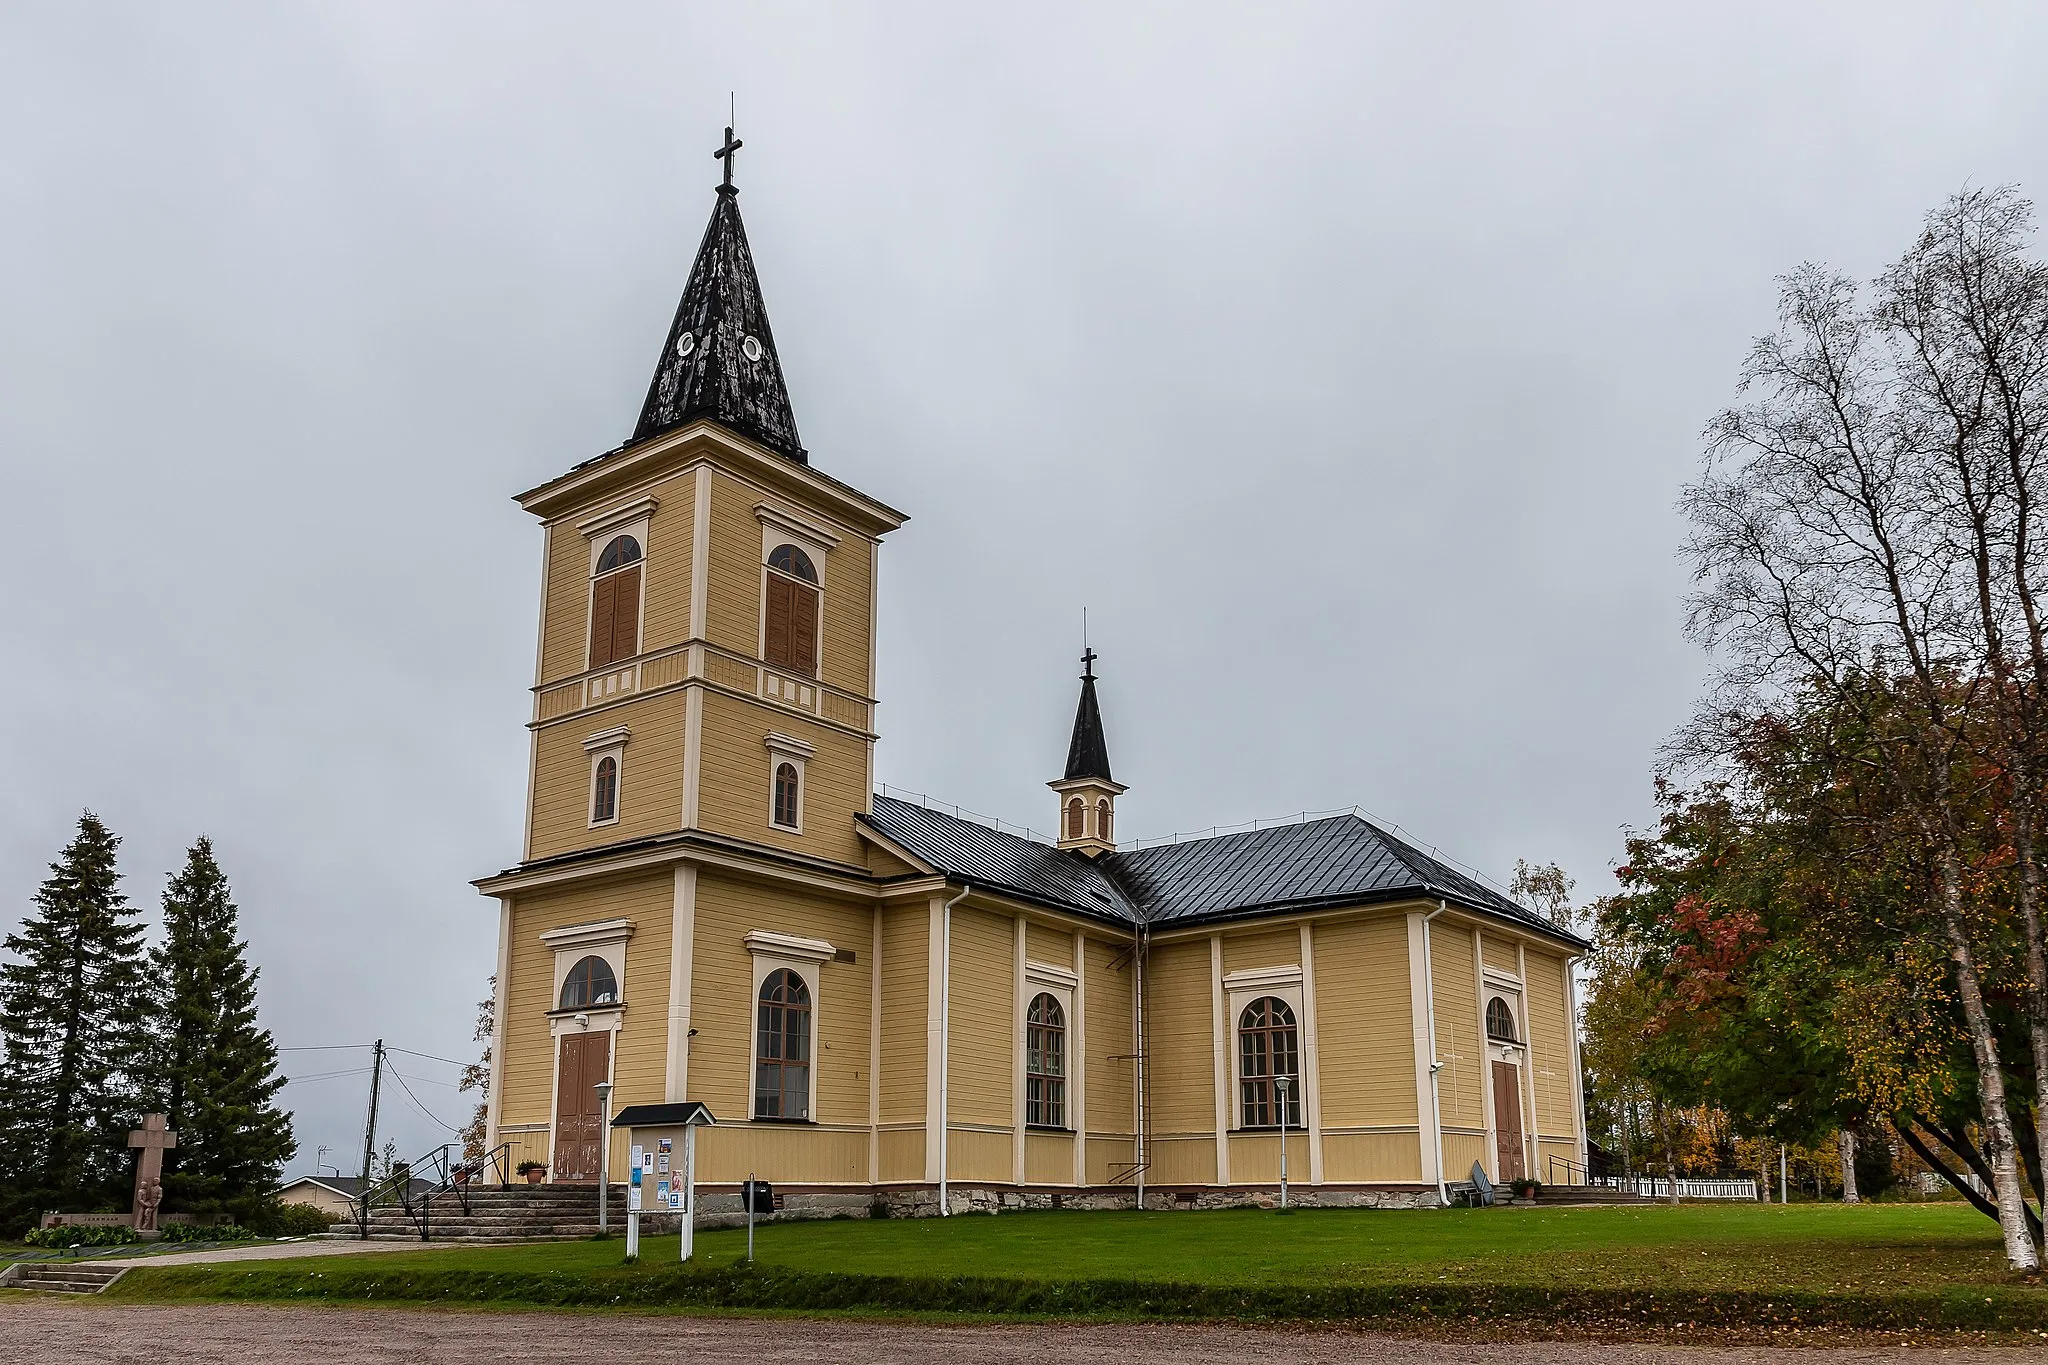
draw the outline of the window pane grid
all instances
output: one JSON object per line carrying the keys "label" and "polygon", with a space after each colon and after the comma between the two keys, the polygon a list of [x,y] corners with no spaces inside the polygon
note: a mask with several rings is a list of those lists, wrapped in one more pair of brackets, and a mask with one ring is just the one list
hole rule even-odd
{"label": "window pane grid", "polygon": [[1290,1007],[1276,997],[1263,997],[1245,1008],[1239,1019],[1241,1127],[1279,1127],[1283,1120],[1281,1097],[1273,1083],[1276,1077],[1286,1076],[1290,1082],[1284,1101],[1284,1122],[1289,1128],[1301,1125],[1301,1094],[1296,1023]]}
{"label": "window pane grid", "polygon": [[763,983],[758,1003],[754,1117],[808,1119],[811,1002],[808,988],[797,973],[783,968],[772,973]]}
{"label": "window pane grid", "polygon": [[1026,1054],[1025,1117],[1028,1125],[1047,1127],[1064,1127],[1065,1056],[1064,1051],[1064,1012],[1056,997],[1042,992],[1033,999],[1027,1012],[1026,1027]]}

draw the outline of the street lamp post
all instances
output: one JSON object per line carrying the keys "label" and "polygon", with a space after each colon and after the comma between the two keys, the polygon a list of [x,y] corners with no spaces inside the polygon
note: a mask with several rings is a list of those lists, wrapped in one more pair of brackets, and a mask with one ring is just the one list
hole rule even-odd
{"label": "street lamp post", "polygon": [[1288,1115],[1287,1102],[1292,1079],[1286,1075],[1275,1076],[1273,1083],[1277,1096],[1277,1105],[1279,1113],[1281,1142],[1279,1163],[1280,1183],[1280,1213],[1289,1212],[1288,1197],[1287,1163]]}
{"label": "street lamp post", "polygon": [[610,1101],[613,1085],[609,1080],[597,1083],[594,1087],[600,1100],[601,1110],[600,1136],[600,1170],[598,1212],[599,1236],[608,1236],[609,1163],[610,1127]]}

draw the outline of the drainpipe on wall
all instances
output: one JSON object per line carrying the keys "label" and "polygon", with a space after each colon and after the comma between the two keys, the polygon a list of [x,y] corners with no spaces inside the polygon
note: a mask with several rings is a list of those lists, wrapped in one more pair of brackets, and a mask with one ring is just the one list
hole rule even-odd
{"label": "drainpipe on wall", "polygon": [[1436,1019],[1434,1009],[1434,982],[1430,922],[1447,910],[1447,903],[1440,898],[1438,908],[1423,918],[1423,935],[1426,1014],[1430,1049],[1430,1093],[1433,1141],[1435,1146],[1437,1173],[1437,1189],[1440,1207],[1448,1207],[1448,1197],[1443,1167],[1443,1138],[1441,1118],[1439,1074],[1443,1064],[1438,1055]]}
{"label": "drainpipe on wall", "polygon": [[942,961],[940,983],[941,1002],[939,1116],[939,1195],[941,1217],[950,1216],[948,1168],[949,1152],[950,1011],[951,921],[952,910],[971,893],[971,886],[964,883],[961,892],[945,903],[942,913]]}

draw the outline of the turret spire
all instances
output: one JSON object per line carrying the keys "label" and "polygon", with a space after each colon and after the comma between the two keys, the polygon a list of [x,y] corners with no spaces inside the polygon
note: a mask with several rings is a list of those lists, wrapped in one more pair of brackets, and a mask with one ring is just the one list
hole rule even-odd
{"label": "turret spire", "polygon": [[632,440],[643,440],[696,420],[711,420],[800,464],[809,462],[799,437],[739,209],[733,176],[735,153],[744,145],[728,126],[723,145],[713,154],[725,166],[713,210],[653,378]]}
{"label": "turret spire", "polygon": [[1126,789],[1112,778],[1093,667],[1098,655],[1084,646],[1081,688],[1064,776],[1050,785],[1061,797],[1058,847],[1093,856],[1114,850],[1114,802]]}

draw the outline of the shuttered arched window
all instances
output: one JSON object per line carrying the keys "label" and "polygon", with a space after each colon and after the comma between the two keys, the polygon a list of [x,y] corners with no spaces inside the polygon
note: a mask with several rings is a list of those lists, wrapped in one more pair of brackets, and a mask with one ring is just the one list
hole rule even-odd
{"label": "shuttered arched window", "polygon": [[764,658],[770,665],[804,676],[816,676],[819,611],[818,576],[810,558],[797,547],[785,544],[772,551],[766,567]]}
{"label": "shuttered arched window", "polygon": [[758,1001],[754,1118],[808,1119],[811,1042],[811,994],[801,975],[791,969],[778,969],[764,980]]}
{"label": "shuttered arched window", "polygon": [[636,537],[622,534],[612,539],[600,553],[591,588],[589,666],[596,669],[632,657],[637,653],[642,579],[642,549]]}
{"label": "shuttered arched window", "polygon": [[772,823],[785,829],[796,830],[801,828],[800,809],[800,779],[795,763],[783,762],[777,765],[774,773]]}
{"label": "shuttered arched window", "polygon": [[618,764],[616,758],[607,755],[598,761],[594,775],[591,821],[594,825],[609,822],[617,817],[618,777]]}
{"label": "shuttered arched window", "polygon": [[559,999],[559,1009],[572,1010],[616,1003],[618,999],[617,982],[610,964],[600,956],[588,955],[574,963],[565,979]]}
{"label": "shuttered arched window", "polygon": [[1239,1021],[1241,1110],[1241,1125],[1247,1128],[1278,1127],[1282,1120],[1274,1078],[1282,1075],[1291,1078],[1284,1103],[1287,1127],[1300,1126],[1300,1090],[1296,1018],[1287,1004],[1276,997],[1261,997],[1243,1009]]}
{"label": "shuttered arched window", "polygon": [[1066,838],[1081,838],[1083,833],[1085,817],[1085,807],[1082,800],[1077,797],[1069,801],[1066,808]]}
{"label": "shuttered arched window", "polygon": [[1098,837],[1106,842],[1113,842],[1113,813],[1111,805],[1106,798],[1097,802],[1098,830]]}
{"label": "shuttered arched window", "polygon": [[1504,1042],[1517,1042],[1518,1038],[1513,1010],[1504,998],[1496,996],[1488,1001],[1485,1017],[1487,1036],[1491,1039]]}
{"label": "shuttered arched window", "polygon": [[1058,1000],[1049,993],[1040,993],[1030,1003],[1026,1023],[1026,1087],[1025,1104],[1027,1125],[1065,1128],[1064,1101],[1065,1069],[1065,1027],[1064,1012]]}

